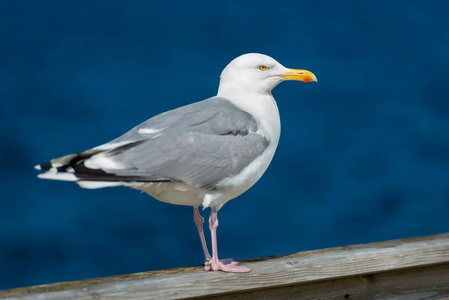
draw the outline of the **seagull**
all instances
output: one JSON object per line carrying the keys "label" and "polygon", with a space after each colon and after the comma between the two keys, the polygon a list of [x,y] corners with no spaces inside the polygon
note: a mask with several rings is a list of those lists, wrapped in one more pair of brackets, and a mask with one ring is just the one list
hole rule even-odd
{"label": "seagull", "polygon": [[[270,91],[281,82],[287,80],[296,80],[306,82],[318,81],[311,71],[286,68],[271,57],[262,54],[252,53],[239,56],[230,62],[221,73],[218,92],[216,96],[159,114],[135,127],[123,135],[109,142],[85,151],[56,158],[47,163],[36,165],[35,169],[47,171],[38,175],[39,178],[70,181],[74,181],[81,187],[91,189],[120,186],[127,186],[144,192],[160,201],[173,204],[193,206],[194,221],[199,234],[204,255],[204,270],[209,271],[218,271],[240,273],[251,272],[249,268],[240,265],[232,259],[218,260],[217,231],[218,224],[217,213],[225,203],[243,193],[259,180],[271,162],[278,144],[281,126],[278,108]],[[209,227],[211,233],[212,257],[209,253],[203,229],[204,220],[199,211],[199,206],[205,208],[210,207]]]}

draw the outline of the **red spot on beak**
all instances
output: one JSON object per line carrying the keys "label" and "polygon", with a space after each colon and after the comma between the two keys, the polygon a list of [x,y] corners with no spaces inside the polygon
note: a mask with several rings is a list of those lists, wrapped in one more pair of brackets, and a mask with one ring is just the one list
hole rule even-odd
{"label": "red spot on beak", "polygon": [[312,79],[307,77],[302,80],[305,82],[310,82],[314,80]]}

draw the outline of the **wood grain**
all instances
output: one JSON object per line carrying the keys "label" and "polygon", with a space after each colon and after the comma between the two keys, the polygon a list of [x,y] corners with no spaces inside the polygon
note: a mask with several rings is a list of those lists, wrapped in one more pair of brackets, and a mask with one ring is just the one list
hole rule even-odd
{"label": "wood grain", "polygon": [[[218,272],[206,272],[199,266],[108,277],[0,291],[0,299],[160,299],[180,299],[210,297],[214,299],[236,299],[274,298],[269,296],[276,295],[275,299],[432,299],[442,299],[449,296],[449,233],[431,236],[326,249],[245,260],[241,264],[254,270],[249,274],[233,274]],[[390,295],[400,296],[405,298],[395,298]]]}

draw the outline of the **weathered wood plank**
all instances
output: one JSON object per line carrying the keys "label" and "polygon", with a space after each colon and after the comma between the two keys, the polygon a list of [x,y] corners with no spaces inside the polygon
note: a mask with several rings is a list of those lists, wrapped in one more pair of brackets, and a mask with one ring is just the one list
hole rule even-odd
{"label": "weathered wood plank", "polygon": [[220,300],[242,300],[265,299],[287,300],[292,299],[333,300],[352,299],[371,299],[426,300],[436,299],[443,300],[449,300],[449,264],[444,264],[415,268],[409,268],[402,270],[354,276],[335,279],[314,281],[307,283],[264,289],[260,289],[213,296],[208,296],[201,299]]}
{"label": "weathered wood plank", "polygon": [[[309,290],[313,299],[340,299],[346,295],[359,295],[363,300],[365,295],[372,295],[367,298],[388,299],[381,295],[390,283],[390,291],[400,287],[404,293],[408,285],[409,291],[413,291],[416,297],[403,299],[441,299],[449,294],[447,287],[449,283],[449,233],[431,236],[367,244],[319,250],[247,260],[241,263],[253,269],[252,273],[242,274],[232,274],[217,272],[204,272],[200,266],[148,272],[39,286],[2,291],[0,293],[1,299],[95,299],[99,298],[106,299],[182,299],[209,296],[219,296],[226,300],[226,295],[240,296],[262,297],[262,293],[276,293],[279,299],[295,299],[287,295],[295,295],[301,291],[305,293]],[[426,283],[425,276],[435,281],[435,289],[429,289],[432,285]],[[336,293],[325,293],[326,288]],[[420,276],[424,278],[422,282],[416,279]],[[325,296],[319,298],[318,292]]]}

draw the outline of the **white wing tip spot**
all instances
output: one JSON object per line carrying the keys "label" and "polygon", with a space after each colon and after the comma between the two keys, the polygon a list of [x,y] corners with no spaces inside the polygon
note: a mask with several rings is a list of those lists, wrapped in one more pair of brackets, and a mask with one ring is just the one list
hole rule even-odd
{"label": "white wing tip spot", "polygon": [[154,134],[159,132],[163,130],[163,128],[140,128],[138,131],[139,134]]}

